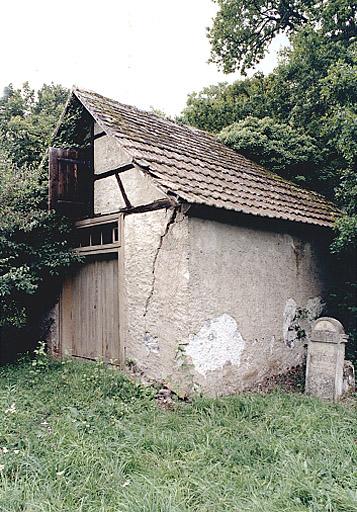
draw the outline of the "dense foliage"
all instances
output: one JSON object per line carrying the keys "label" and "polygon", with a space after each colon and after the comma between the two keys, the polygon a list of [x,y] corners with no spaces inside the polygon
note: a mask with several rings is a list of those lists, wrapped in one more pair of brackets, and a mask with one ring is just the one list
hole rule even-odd
{"label": "dense foliage", "polygon": [[43,85],[38,92],[31,88],[27,82],[22,87],[17,89],[11,84],[6,87],[0,100],[0,151],[5,151],[10,155],[12,160],[18,166],[28,163],[38,163],[49,143],[50,138],[62,112],[64,104],[68,96],[68,90],[59,85]]}
{"label": "dense foliage", "polygon": [[[254,116],[249,116],[226,127],[220,132],[219,137],[223,142],[239,152],[244,153],[247,157],[257,161],[265,167],[288,179],[304,183],[308,179],[313,183],[316,179],[322,159],[315,138],[308,135],[302,130],[279,122],[270,117],[258,118]],[[306,170],[307,163],[309,167],[307,174]]]}
{"label": "dense foliage", "polygon": [[51,279],[57,276],[60,271],[72,263],[75,258],[70,251],[66,237],[70,232],[70,226],[62,219],[58,218],[55,214],[46,211],[46,201],[47,187],[40,170],[33,168],[18,168],[8,159],[0,155],[0,202],[1,206],[0,235],[0,327],[12,325],[19,327],[25,324],[28,319],[35,304],[34,300],[44,284],[48,287]]}
{"label": "dense foliage", "polygon": [[43,86],[37,96],[26,83],[23,88],[15,90],[12,86],[7,87],[4,95],[0,100],[0,202],[1,206],[0,227],[0,326],[3,344],[9,335],[7,329],[12,327],[21,328],[33,321],[37,322],[47,300],[47,305],[55,288],[56,276],[77,259],[70,249],[69,238],[71,227],[66,221],[47,211],[47,169],[39,164],[52,132],[65,99],[64,89],[57,86]]}
{"label": "dense foliage", "polygon": [[[304,177],[306,184],[333,197],[335,186],[340,182],[341,170],[352,169],[356,155],[356,70],[356,46],[352,45],[342,53],[336,49],[335,55],[327,55],[329,48],[313,34],[304,33],[299,36],[294,47],[286,51],[279,66],[269,75],[256,74],[251,78],[238,81],[230,85],[222,84],[205,88],[199,93],[193,93],[189,98],[183,114],[184,121],[203,129],[217,133],[225,127],[238,123],[235,129],[230,130],[229,144],[234,145],[231,131],[236,132],[235,142],[241,151],[253,156],[255,151],[248,141],[254,141],[254,134],[258,139],[267,137],[266,142],[275,147],[279,139],[282,163],[286,168],[295,164],[295,157],[290,154],[291,138],[298,140],[303,157],[298,157],[298,161],[306,163],[298,175]],[[262,162],[269,168],[279,170],[265,158]],[[294,177],[294,171],[286,170],[287,174]],[[246,144],[239,140],[241,136],[246,139]],[[318,165],[318,174],[312,175]],[[260,151],[255,159],[260,161]],[[291,137],[286,137],[288,131]]]}

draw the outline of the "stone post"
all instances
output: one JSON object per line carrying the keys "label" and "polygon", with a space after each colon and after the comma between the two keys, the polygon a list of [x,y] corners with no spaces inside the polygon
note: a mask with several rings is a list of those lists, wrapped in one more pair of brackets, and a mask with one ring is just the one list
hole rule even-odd
{"label": "stone post", "polygon": [[308,346],[305,389],[305,393],[326,399],[337,400],[343,393],[343,377],[345,350],[345,344],[348,338],[341,323],[337,319],[326,317],[321,317],[314,322]]}

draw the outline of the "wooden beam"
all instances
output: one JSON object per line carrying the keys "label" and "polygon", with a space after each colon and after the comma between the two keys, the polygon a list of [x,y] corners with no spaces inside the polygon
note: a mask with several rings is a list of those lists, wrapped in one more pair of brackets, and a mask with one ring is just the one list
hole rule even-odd
{"label": "wooden beam", "polygon": [[127,324],[128,308],[127,301],[126,278],[125,253],[124,234],[124,216],[120,214],[118,222],[119,242],[120,246],[118,249],[118,289],[119,293],[118,310],[119,332],[119,351],[120,356],[119,358],[120,366],[124,371],[126,364],[126,345],[125,345],[127,337]]}
{"label": "wooden beam", "polygon": [[147,204],[138,206],[125,207],[110,214],[99,215],[95,217],[91,218],[83,219],[75,222],[75,228],[84,228],[96,225],[111,223],[117,221],[120,214],[127,213],[127,214],[134,213],[141,213],[166,208],[171,208],[179,205],[175,200],[166,198],[162,198]]}
{"label": "wooden beam", "polygon": [[118,213],[113,213],[111,214],[99,215],[99,216],[78,221],[75,222],[75,227],[78,228],[83,228],[90,227],[94,225],[109,224],[107,223],[117,222],[118,220]]}
{"label": "wooden beam", "polygon": [[103,131],[103,132],[98,133],[93,136],[93,140],[96,140],[103,137],[107,135],[107,133]]}
{"label": "wooden beam", "polygon": [[121,179],[118,173],[115,175],[118,185],[120,191],[122,195],[124,201],[127,208],[131,208],[132,206],[129,200],[124,187]]}
{"label": "wooden beam", "polygon": [[170,199],[164,198],[162,198],[147,204],[138,206],[127,207],[120,210],[121,213],[140,213],[166,208],[171,208],[177,206],[177,202],[174,201]]}
{"label": "wooden beam", "polygon": [[106,253],[117,252],[119,247],[119,242],[116,242],[116,243],[101,245],[90,246],[80,247],[75,248],[75,251],[80,254],[84,255],[88,255]]}
{"label": "wooden beam", "polygon": [[109,177],[117,174],[123,172],[127,171],[135,167],[132,163],[127,163],[129,164],[124,164],[124,165],[114,169],[110,170],[97,174],[95,174],[93,179],[95,181]]}

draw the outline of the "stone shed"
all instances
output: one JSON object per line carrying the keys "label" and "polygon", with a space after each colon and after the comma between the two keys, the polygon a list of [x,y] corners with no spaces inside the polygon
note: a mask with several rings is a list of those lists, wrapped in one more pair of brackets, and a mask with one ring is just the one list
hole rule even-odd
{"label": "stone shed", "polygon": [[211,135],[83,90],[74,89],[56,133],[50,153],[50,175],[49,206],[70,215],[75,221],[77,249],[83,256],[83,263],[65,277],[60,298],[54,310],[50,342],[52,353],[91,359],[102,358],[124,368],[129,366],[147,379],[160,381],[180,394],[199,392],[211,395],[232,393],[253,387],[267,378],[286,372],[304,361],[304,346],[311,324],[322,312],[325,294],[329,285],[328,248],[330,232],[337,214],[336,208],[322,196],[284,180],[223,145]]}

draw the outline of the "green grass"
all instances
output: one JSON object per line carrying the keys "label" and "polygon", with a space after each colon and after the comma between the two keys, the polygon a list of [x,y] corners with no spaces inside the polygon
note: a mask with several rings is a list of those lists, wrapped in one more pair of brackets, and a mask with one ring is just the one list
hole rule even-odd
{"label": "green grass", "polygon": [[251,394],[220,399],[197,399],[190,403],[177,403],[173,412],[160,409],[153,398],[153,391],[132,384],[116,370],[105,369],[102,365],[76,362],[50,363],[43,357],[34,366],[29,362],[0,368],[0,512],[7,512],[102,512],[179,512],[183,511],[216,512],[238,511],[243,512],[348,512],[357,511],[357,417],[355,401],[337,406],[302,396],[277,392],[264,396]]}

